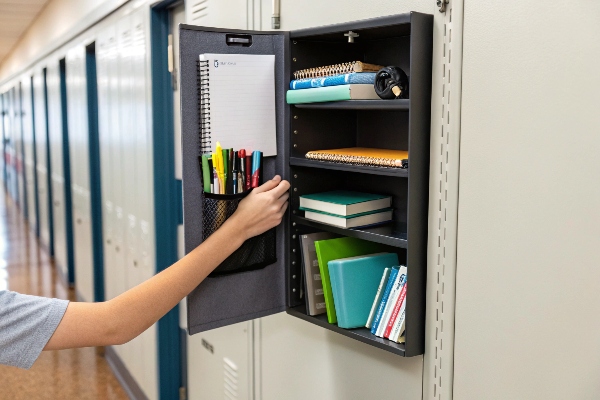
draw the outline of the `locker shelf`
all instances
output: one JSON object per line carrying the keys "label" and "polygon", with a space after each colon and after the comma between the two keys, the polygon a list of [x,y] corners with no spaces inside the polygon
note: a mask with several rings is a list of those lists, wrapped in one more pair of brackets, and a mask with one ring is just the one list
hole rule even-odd
{"label": "locker shelf", "polygon": [[365,328],[347,329],[341,328],[334,324],[328,323],[326,314],[314,316],[307,315],[305,306],[301,305],[287,309],[288,314],[304,320],[329,330],[336,332],[345,336],[359,341],[379,348],[402,356],[406,356],[405,344],[396,343],[384,338],[380,338],[372,334],[369,329]]}
{"label": "locker shelf", "polygon": [[322,161],[310,160],[305,158],[295,157],[290,157],[290,165],[295,166],[315,168],[328,169],[333,170],[354,172],[366,174],[381,175],[404,178],[408,178],[408,169],[390,168],[381,167],[361,166],[352,165]]}
{"label": "locker shelf", "polygon": [[410,99],[399,99],[397,100],[354,100],[330,102],[314,103],[295,104],[295,108],[316,109],[336,109],[359,110],[383,110],[406,111],[410,110]]}
{"label": "locker shelf", "polygon": [[393,224],[384,225],[370,228],[360,229],[349,229],[323,223],[304,218],[305,217],[294,216],[292,219],[293,223],[314,228],[321,230],[339,234],[344,236],[353,237],[361,239],[401,248],[408,248],[408,242],[406,233],[397,231]]}

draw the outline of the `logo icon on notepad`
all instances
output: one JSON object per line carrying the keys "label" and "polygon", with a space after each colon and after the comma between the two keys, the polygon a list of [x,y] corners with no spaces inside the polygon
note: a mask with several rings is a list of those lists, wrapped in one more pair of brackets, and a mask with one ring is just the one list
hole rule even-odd
{"label": "logo icon on notepad", "polygon": [[218,60],[215,59],[214,63],[214,67],[217,68],[219,65]]}

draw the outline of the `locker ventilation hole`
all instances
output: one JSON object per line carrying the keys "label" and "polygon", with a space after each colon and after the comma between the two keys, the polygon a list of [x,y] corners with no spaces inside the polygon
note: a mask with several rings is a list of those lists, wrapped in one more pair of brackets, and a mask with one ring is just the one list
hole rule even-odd
{"label": "locker ventilation hole", "polygon": [[226,399],[238,399],[238,368],[236,364],[226,357],[223,358],[224,372],[224,395]]}

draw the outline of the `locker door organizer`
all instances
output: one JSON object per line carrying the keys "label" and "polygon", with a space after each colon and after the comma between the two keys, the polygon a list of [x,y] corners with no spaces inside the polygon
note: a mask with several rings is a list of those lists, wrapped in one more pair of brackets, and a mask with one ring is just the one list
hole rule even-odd
{"label": "locker door organizer", "polygon": [[[429,176],[429,152],[433,16],[413,12],[404,14],[289,32],[260,32],[180,25],[181,101],[185,249],[188,253],[203,241],[203,197],[199,159],[201,145],[200,132],[198,68],[199,55],[204,53],[255,54],[275,54],[275,83],[277,156],[265,158],[264,176],[280,175],[291,182],[290,208],[287,216],[275,232],[275,262],[257,269],[209,277],[188,296],[188,327],[191,334],[283,311],[314,324],[402,356],[412,356],[424,353],[426,259]],[[406,343],[400,344],[374,336],[365,328],[347,330],[328,323],[325,315],[311,316],[306,313],[299,241],[300,234],[326,231],[388,245],[408,268],[411,285],[407,292]],[[294,70],[355,60],[382,65],[398,65],[409,75],[410,99],[354,101],[288,105],[284,97]],[[345,229],[305,219],[299,207],[299,196],[334,189],[362,190],[393,196],[394,223],[383,227],[367,229]],[[409,150],[411,167],[405,169],[353,166],[309,160],[304,157],[307,151],[354,146]],[[229,39],[233,37],[249,39],[246,45]],[[350,44],[347,33],[351,31],[358,34]]]}

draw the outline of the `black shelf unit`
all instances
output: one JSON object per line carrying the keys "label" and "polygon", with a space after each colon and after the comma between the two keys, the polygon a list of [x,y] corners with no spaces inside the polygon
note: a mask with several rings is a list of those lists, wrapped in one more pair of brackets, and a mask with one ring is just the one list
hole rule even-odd
{"label": "black shelf unit", "polygon": [[356,100],[318,103],[295,104],[294,108],[317,109],[343,109],[366,110],[399,110],[408,111],[410,107],[410,99],[398,99],[393,101],[387,100]]}
{"label": "black shelf unit", "polygon": [[[290,211],[282,224],[276,228],[275,243],[277,262],[259,269],[208,278],[187,297],[188,331],[192,334],[283,311],[321,327],[402,356],[416,356],[424,353],[427,219],[429,178],[429,152],[433,16],[414,12],[404,14],[290,32],[249,31],[180,25],[181,107],[183,191],[183,211],[186,253],[201,244],[204,207],[200,167],[198,161],[199,149],[203,140],[198,108],[202,90],[198,73],[198,56],[205,53],[274,55],[275,59],[275,89],[277,156],[264,158],[264,176],[279,174],[291,182]],[[328,231],[384,244],[408,267],[410,282],[407,298],[405,344],[398,344],[374,336],[366,329],[347,330],[328,323],[325,316],[312,317],[306,313],[302,287],[302,267],[298,238],[301,233]],[[294,70],[338,63],[355,60],[384,65],[399,65],[409,76],[410,100],[380,100],[291,105],[285,104],[285,95]],[[307,220],[299,208],[299,195],[341,189],[387,194],[392,197],[393,223],[368,229],[346,229]],[[355,166],[309,160],[304,157],[308,151],[346,147],[371,147],[409,151],[409,169],[401,169]],[[249,39],[250,47],[228,40],[231,35]],[[348,43],[345,33],[351,30],[359,34],[354,43]]]}
{"label": "black shelf unit", "polygon": [[306,309],[304,305],[299,306],[288,309],[288,314],[304,320],[308,322],[322,327],[326,329],[331,330],[342,335],[359,341],[402,356],[406,356],[405,344],[393,342],[386,339],[377,337],[371,334],[370,330],[365,328],[349,329],[340,328],[336,325],[328,323],[327,318],[325,314],[314,316],[307,315]]}
{"label": "black shelf unit", "polygon": [[338,234],[344,236],[353,237],[404,249],[408,248],[408,242],[406,233],[399,230],[392,224],[387,224],[374,227],[359,229],[350,229],[327,224],[294,215],[292,219],[293,228],[299,225],[316,229],[320,231],[326,231]]}
{"label": "black shelf unit", "polygon": [[[384,244],[397,248],[400,260],[407,265],[411,284],[407,294],[406,329],[406,344],[399,344],[374,336],[366,329],[347,330],[328,323],[325,315],[313,316],[307,315],[305,305],[292,302],[287,313],[314,324],[402,356],[412,356],[424,353],[426,256],[429,168],[430,104],[431,94],[432,16],[414,13],[306,30],[291,33],[291,46],[292,72],[299,69],[338,63],[355,59],[375,64],[400,66],[409,75],[410,99],[398,100],[358,100],[341,102],[298,104],[290,106],[290,173],[292,185],[291,207],[291,270],[287,276],[301,276],[303,268],[298,237],[303,233],[325,231]],[[366,229],[346,229],[306,219],[299,207],[299,196],[335,189],[345,189],[392,195],[393,219],[392,224]],[[307,151],[340,148],[346,147],[370,147],[409,151],[409,169],[401,169],[355,166],[305,159]],[[348,43],[343,34],[351,30],[359,34],[354,43]],[[299,280],[290,278],[291,290],[299,291]]]}

